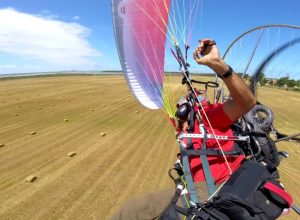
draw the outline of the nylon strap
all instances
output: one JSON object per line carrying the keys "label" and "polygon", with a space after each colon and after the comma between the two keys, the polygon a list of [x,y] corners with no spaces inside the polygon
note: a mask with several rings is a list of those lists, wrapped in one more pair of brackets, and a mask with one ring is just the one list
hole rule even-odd
{"label": "nylon strap", "polygon": [[[188,158],[188,154],[184,151],[181,152],[182,156],[182,160],[184,172],[184,176],[187,183],[187,188],[190,195],[190,199],[193,203],[197,204],[200,203],[197,192],[195,188],[194,182],[192,178],[189,162]],[[188,145],[192,144],[191,143],[191,138],[188,138]]]}
{"label": "nylon strap", "polygon": [[[207,155],[210,156],[223,156],[222,152],[218,149],[202,149],[198,150],[182,150],[185,151],[188,155],[189,156]],[[241,152],[234,150],[232,151],[228,151],[224,152],[224,155],[229,156],[237,156],[241,155]]]}
{"label": "nylon strap", "polygon": [[[208,187],[209,195],[212,195],[215,191],[215,186],[211,171],[209,165],[207,157],[207,155],[200,155],[201,161],[202,161],[202,165],[206,181],[207,187]],[[201,149],[206,150],[207,134],[207,133],[205,129],[203,124],[201,123],[199,126],[199,127],[203,134],[204,132],[204,137]]]}

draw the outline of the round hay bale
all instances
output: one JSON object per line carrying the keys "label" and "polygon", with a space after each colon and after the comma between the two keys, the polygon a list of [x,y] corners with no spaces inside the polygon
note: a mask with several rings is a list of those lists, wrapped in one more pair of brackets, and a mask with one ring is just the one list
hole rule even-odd
{"label": "round hay bale", "polygon": [[55,104],[51,104],[51,106],[55,106]]}
{"label": "round hay bale", "polygon": [[29,133],[31,134],[29,135],[34,135],[38,132],[35,131],[33,131]]}
{"label": "round hay bale", "polygon": [[138,114],[140,112],[136,110],[135,112]]}
{"label": "round hay bale", "polygon": [[14,117],[15,115],[15,117],[20,115],[16,114],[13,114]]}
{"label": "round hay bale", "polygon": [[36,109],[40,110],[43,109],[41,108],[43,107],[40,107]]}
{"label": "round hay bale", "polygon": [[22,105],[18,105],[18,107],[22,107]]}
{"label": "round hay bale", "polygon": [[70,120],[68,119],[64,119],[64,122],[68,122]]}
{"label": "round hay bale", "polygon": [[30,183],[34,182],[38,177],[34,175],[29,175],[31,176],[26,177],[25,182]]}
{"label": "round hay bale", "polygon": [[95,110],[91,108],[90,111],[94,111]]}
{"label": "round hay bale", "polygon": [[103,105],[102,105],[103,108],[107,106]]}
{"label": "round hay bale", "polygon": [[101,137],[103,137],[107,135],[105,134],[107,133],[103,132],[98,135]]}
{"label": "round hay bale", "polygon": [[0,144],[0,148],[4,147],[6,145],[4,144]]}
{"label": "round hay bale", "polygon": [[67,155],[67,156],[72,157],[76,155],[76,152],[69,152]]}

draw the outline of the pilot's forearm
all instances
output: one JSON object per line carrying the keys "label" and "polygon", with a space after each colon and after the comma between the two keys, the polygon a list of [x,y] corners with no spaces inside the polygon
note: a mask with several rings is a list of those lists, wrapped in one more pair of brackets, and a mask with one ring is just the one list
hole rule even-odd
{"label": "pilot's forearm", "polygon": [[[234,105],[238,105],[239,109],[239,113],[236,114],[238,118],[238,114],[244,114],[250,110],[256,103],[256,100],[254,96],[249,89],[245,82],[233,71],[232,70],[232,74],[225,78],[223,78],[223,80],[227,87],[229,91],[232,98],[231,102],[234,102]],[[209,66],[220,76],[221,76],[226,73],[229,69],[229,67],[225,62],[221,60],[220,62],[217,62]]]}

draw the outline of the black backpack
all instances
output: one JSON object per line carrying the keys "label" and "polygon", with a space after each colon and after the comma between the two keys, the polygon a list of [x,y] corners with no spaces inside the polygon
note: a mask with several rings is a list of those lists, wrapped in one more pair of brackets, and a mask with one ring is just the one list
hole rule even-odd
{"label": "black backpack", "polygon": [[244,160],[241,166],[232,175],[222,188],[218,194],[213,200],[213,204],[223,213],[233,220],[270,220],[277,219],[282,213],[285,208],[291,207],[292,201],[291,197],[284,189],[282,185],[278,181],[274,179],[272,175],[266,167],[260,163],[250,160]]}

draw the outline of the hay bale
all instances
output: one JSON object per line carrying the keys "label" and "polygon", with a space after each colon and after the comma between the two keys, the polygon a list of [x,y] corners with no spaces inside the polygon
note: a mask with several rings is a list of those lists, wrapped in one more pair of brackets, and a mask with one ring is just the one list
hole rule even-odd
{"label": "hay bale", "polygon": [[13,114],[14,117],[15,115],[15,117],[19,115],[17,114]]}
{"label": "hay bale", "polygon": [[67,156],[72,157],[76,155],[76,152],[69,152],[67,155]]}
{"label": "hay bale", "polygon": [[33,131],[29,133],[31,134],[29,135],[34,135],[38,132],[35,131]]}
{"label": "hay bale", "polygon": [[107,106],[103,105],[102,105],[103,108]]}
{"label": "hay bale", "polygon": [[18,107],[22,107],[22,105],[18,105]]}
{"label": "hay bale", "polygon": [[0,144],[0,148],[4,147],[6,145],[4,144]]}
{"label": "hay bale", "polygon": [[107,135],[105,134],[107,133],[103,132],[98,135],[101,137],[103,137]]}
{"label": "hay bale", "polygon": [[70,120],[68,119],[64,119],[64,122],[68,122]]}
{"label": "hay bale", "polygon": [[91,108],[90,111],[94,111],[95,110]]}
{"label": "hay bale", "polygon": [[30,183],[34,182],[38,177],[34,175],[29,175],[31,176],[26,177],[25,182]]}
{"label": "hay bale", "polygon": [[140,112],[136,110],[135,112],[138,114]]}
{"label": "hay bale", "polygon": [[51,106],[55,106],[55,104],[51,104]]}
{"label": "hay bale", "polygon": [[41,108],[43,107],[40,107],[36,109],[40,110],[43,109]]}

